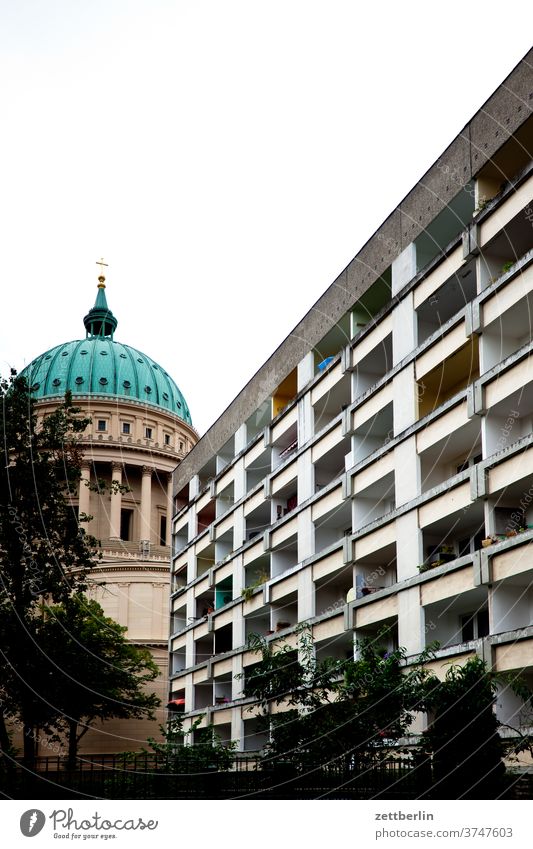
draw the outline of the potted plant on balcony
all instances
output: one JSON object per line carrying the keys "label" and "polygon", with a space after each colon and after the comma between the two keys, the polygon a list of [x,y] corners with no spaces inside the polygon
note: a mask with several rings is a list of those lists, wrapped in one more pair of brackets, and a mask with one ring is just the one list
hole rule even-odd
{"label": "potted plant on balcony", "polygon": [[484,548],[489,546],[497,542],[498,542],[498,538],[494,535],[492,535],[488,537],[481,540],[481,544]]}

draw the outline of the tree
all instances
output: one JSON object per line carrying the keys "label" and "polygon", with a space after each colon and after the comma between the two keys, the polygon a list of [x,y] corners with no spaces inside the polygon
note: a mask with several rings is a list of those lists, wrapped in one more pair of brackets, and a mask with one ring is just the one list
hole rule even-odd
{"label": "tree", "polygon": [[[505,768],[502,760],[503,744],[498,732],[499,723],[493,709],[496,695],[500,686],[506,682],[503,677],[488,668],[479,657],[469,659],[463,666],[451,665],[442,681],[431,675],[426,681],[424,703],[433,718],[422,741],[432,754],[434,783],[439,798],[459,798],[467,795],[473,798],[493,797],[500,787]],[[516,690],[519,686],[519,682],[514,682],[510,685]]]}
{"label": "tree", "polygon": [[[271,762],[290,761],[299,769],[335,761],[349,769],[373,762],[388,752],[389,746],[407,733],[413,720],[413,711],[420,708],[421,686],[426,676],[422,665],[427,656],[421,656],[413,667],[405,668],[405,650],[387,652],[380,639],[360,643],[358,660],[316,659],[310,627],[303,624],[298,630],[298,652],[283,641],[270,642],[254,634],[249,641],[250,648],[261,655],[261,660],[245,674],[244,695],[255,697],[262,709],[264,727],[270,731],[270,742],[267,748],[267,756]],[[286,704],[287,711],[271,715],[271,705]]]}
{"label": "tree", "polygon": [[88,573],[98,560],[96,541],[81,528],[70,497],[76,492],[81,476],[81,451],[77,439],[90,421],[81,417],[69,394],[58,408],[37,425],[34,401],[25,379],[12,372],[10,380],[0,380],[0,600],[0,695],[1,699],[0,740],[4,751],[7,744],[6,717],[20,716],[23,732],[25,762],[31,765],[35,752],[35,682],[38,676],[35,662],[38,652],[37,631],[42,614],[43,597],[52,603],[62,603],[76,590],[86,590]]}
{"label": "tree", "polygon": [[[385,645],[386,631],[371,640],[364,640],[358,643],[358,659],[336,660],[329,657],[317,662],[310,627],[304,624],[298,630],[298,651],[282,641],[269,642],[263,637],[252,635],[248,646],[262,656],[261,660],[245,673],[244,696],[252,696],[261,705],[263,725],[271,737],[264,753],[270,764],[289,763],[301,772],[310,767],[333,762],[346,770],[360,770],[388,756],[392,745],[408,733],[416,711],[423,709],[424,683],[428,675],[423,665],[431,654],[431,647],[407,668],[405,662],[406,650],[387,651]],[[272,704],[282,704],[287,708],[284,712],[271,713]]]}
{"label": "tree", "polygon": [[106,616],[98,603],[81,593],[75,593],[61,604],[45,608],[45,617],[38,629],[40,653],[38,703],[35,707],[35,716],[40,712],[43,724],[59,733],[66,733],[68,741],[68,765],[72,770],[75,766],[79,741],[88,730],[94,719],[153,717],[153,710],[161,703],[157,695],[145,691],[145,685],[157,678],[159,670],[148,650],[139,648],[128,642],[125,636],[127,629]]}

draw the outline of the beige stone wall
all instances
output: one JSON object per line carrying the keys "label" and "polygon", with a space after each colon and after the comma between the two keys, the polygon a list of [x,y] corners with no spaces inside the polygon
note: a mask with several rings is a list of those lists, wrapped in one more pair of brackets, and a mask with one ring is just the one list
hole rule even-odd
{"label": "beige stone wall", "polygon": [[147,737],[161,738],[158,726],[165,723],[167,716],[166,705],[168,697],[168,654],[165,648],[152,648],[151,653],[160,670],[160,675],[153,683],[147,686],[147,691],[156,693],[161,701],[161,707],[155,710],[155,720],[139,719],[124,720],[112,719],[105,722],[94,721],[80,742],[79,754],[95,754],[118,753],[126,751],[138,751],[144,748],[148,748]]}
{"label": "beige stone wall", "polygon": [[103,607],[105,614],[128,628],[127,636],[133,641],[148,645],[156,642],[166,645],[168,638],[169,598],[169,578],[167,569],[141,560],[135,567],[122,564],[118,565],[110,561],[108,567],[104,564],[92,574],[90,595]]}

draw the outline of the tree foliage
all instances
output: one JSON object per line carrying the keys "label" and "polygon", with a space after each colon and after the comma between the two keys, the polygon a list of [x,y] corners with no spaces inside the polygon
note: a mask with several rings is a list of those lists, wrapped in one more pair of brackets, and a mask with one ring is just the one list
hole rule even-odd
{"label": "tree foliage", "polygon": [[[361,642],[357,660],[316,659],[310,628],[304,625],[298,631],[298,651],[290,647],[283,640],[273,642],[254,635],[249,642],[249,648],[261,654],[261,660],[245,674],[244,695],[254,697],[262,707],[263,727],[271,733],[266,755],[270,761],[289,760],[301,770],[307,765],[335,762],[348,768],[375,761],[386,752],[385,743],[390,744],[407,734],[421,695],[420,686],[425,674],[420,662],[406,672],[404,665],[405,651],[388,652],[379,640]],[[275,704],[285,703],[286,710],[272,715],[271,707]]]}
{"label": "tree foliage", "polygon": [[[15,719],[23,731],[24,755],[27,765],[33,765],[36,725],[46,729],[58,723],[58,700],[52,699],[50,682],[57,682],[62,670],[75,670],[71,655],[72,642],[64,637],[67,632],[74,634],[80,625],[79,608],[71,596],[85,591],[91,582],[90,573],[101,557],[96,541],[82,526],[91,517],[80,515],[72,499],[80,486],[82,453],[79,438],[90,422],[73,403],[69,392],[55,410],[38,420],[32,394],[26,380],[12,372],[9,380],[0,380],[0,576],[0,744],[3,752],[10,751],[6,722]],[[62,634],[56,634],[57,642],[46,641],[51,617],[63,626]],[[82,682],[84,673],[78,654],[77,674]],[[68,694],[54,684],[64,703]],[[71,710],[69,716],[90,716]],[[65,619],[66,615],[74,617],[69,628]],[[93,611],[92,627],[99,616]]]}
{"label": "tree foliage", "polygon": [[41,724],[68,738],[69,766],[75,766],[78,743],[95,719],[153,717],[153,710],[161,703],[157,695],[146,691],[145,687],[157,677],[159,671],[149,651],[129,643],[125,636],[127,629],[105,616],[100,604],[77,592],[61,604],[44,608],[44,618],[38,626],[40,661],[37,665],[38,682],[34,715],[39,716]]}
{"label": "tree foliage", "polygon": [[472,657],[463,665],[451,665],[442,681],[435,676],[430,676],[425,680],[423,702],[432,720],[422,742],[432,754],[434,780],[440,798],[458,798],[465,796],[484,798],[486,794],[497,790],[505,770],[502,758],[504,752],[503,743],[498,732],[499,723],[493,708],[499,688],[505,684],[505,679],[494,672],[478,657]]}
{"label": "tree foliage", "polygon": [[35,719],[33,715],[36,646],[37,642],[36,630],[42,613],[42,598],[54,603],[64,602],[75,589],[86,590],[87,576],[99,557],[95,540],[80,527],[71,499],[79,484],[81,473],[81,451],[77,440],[89,422],[72,403],[70,395],[38,425],[34,402],[26,380],[13,372],[9,380],[0,380],[0,593],[0,683],[2,716],[0,720],[0,732],[3,749],[7,744],[5,717],[20,716],[23,727],[25,755],[27,762],[33,759]]}
{"label": "tree foliage", "polygon": [[[504,752],[493,707],[496,695],[502,687],[510,686],[526,703],[533,704],[531,692],[519,677],[507,678],[492,671],[478,658],[471,658],[463,666],[451,666],[442,681],[427,669],[427,662],[433,659],[437,644],[430,646],[414,661],[407,662],[404,648],[388,651],[383,643],[384,633],[375,640],[365,640],[358,644],[357,659],[316,661],[310,629],[302,625],[299,631],[298,651],[283,641],[269,641],[254,635],[248,645],[262,657],[245,675],[244,695],[254,697],[261,705],[263,729],[269,733],[269,742],[263,753],[271,765],[290,764],[298,771],[332,763],[346,770],[360,770],[371,766],[398,750],[398,744],[409,736],[416,713],[427,712],[431,720],[427,731],[409,751],[414,763],[429,766],[428,756],[433,762],[434,792],[437,798],[457,798],[462,795],[482,798],[497,794],[504,771],[502,756]],[[521,739],[517,749],[531,751],[530,741]],[[272,712],[273,704],[283,705],[285,710]]]}

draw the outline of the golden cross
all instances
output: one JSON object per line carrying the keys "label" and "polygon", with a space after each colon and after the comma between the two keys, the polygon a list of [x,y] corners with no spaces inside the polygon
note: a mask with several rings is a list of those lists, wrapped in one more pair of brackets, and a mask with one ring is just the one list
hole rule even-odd
{"label": "golden cross", "polygon": [[100,266],[100,274],[102,274],[103,270],[103,266],[108,267],[108,264],[104,262],[104,260],[102,256],[100,260],[95,263]]}

